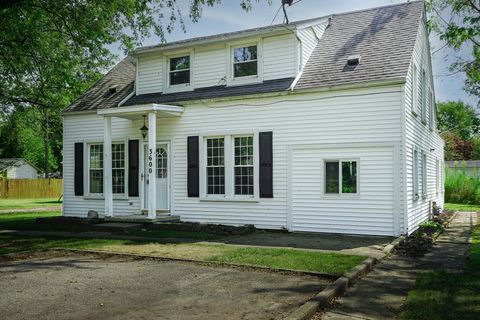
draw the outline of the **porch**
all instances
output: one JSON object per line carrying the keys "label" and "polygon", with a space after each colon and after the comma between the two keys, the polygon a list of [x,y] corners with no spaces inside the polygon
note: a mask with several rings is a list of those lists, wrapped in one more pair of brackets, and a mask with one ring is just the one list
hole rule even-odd
{"label": "porch", "polygon": [[[161,141],[157,138],[157,118],[163,118],[180,117],[183,112],[184,108],[179,106],[155,104],[140,105],[97,110],[97,114],[103,116],[104,121],[103,152],[104,174],[103,178],[105,207],[104,214],[106,218],[111,221],[133,222],[152,221],[158,222],[169,221],[178,221],[179,217],[170,216],[170,177],[169,142]],[[112,117],[122,118],[133,121],[138,120],[144,120],[143,128],[138,128],[142,133],[143,141],[136,146],[143,155],[137,158],[137,171],[138,185],[128,184],[132,187],[137,188],[142,210],[139,214],[114,216],[113,203],[112,124]],[[148,118],[147,124],[144,122]]]}

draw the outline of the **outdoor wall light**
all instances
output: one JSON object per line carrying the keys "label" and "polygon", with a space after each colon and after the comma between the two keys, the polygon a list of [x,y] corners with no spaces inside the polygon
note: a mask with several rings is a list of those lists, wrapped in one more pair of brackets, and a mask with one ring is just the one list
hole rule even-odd
{"label": "outdoor wall light", "polygon": [[140,129],[141,132],[143,137],[143,140],[145,140],[148,133],[148,128],[145,123],[146,117],[146,115],[142,115],[143,117],[143,125]]}

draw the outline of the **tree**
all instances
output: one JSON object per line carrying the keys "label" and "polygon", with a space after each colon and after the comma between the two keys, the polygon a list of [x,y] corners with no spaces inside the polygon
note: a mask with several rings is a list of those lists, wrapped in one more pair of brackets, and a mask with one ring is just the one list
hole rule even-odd
{"label": "tree", "polygon": [[458,51],[462,48],[469,50],[472,55],[465,59],[459,56],[451,66],[451,70],[455,72],[465,72],[466,78],[465,89],[472,94],[480,97],[480,1],[476,0],[432,0],[427,2],[427,8],[432,15],[429,24],[430,28],[438,33],[441,40],[445,41],[447,46]]}
{"label": "tree", "polygon": [[480,133],[480,120],[475,109],[471,106],[460,101],[450,101],[446,102],[441,102],[437,104],[437,125],[440,132],[451,132],[459,134],[462,139],[469,140]]}
{"label": "tree", "polygon": [[[11,0],[0,3],[0,106],[4,114],[13,112],[17,108],[35,108],[38,112],[44,146],[45,159],[49,158],[49,149],[54,128],[61,122],[60,113],[71,101],[98,79],[104,71],[111,66],[116,57],[108,50],[108,46],[119,44],[127,54],[153,32],[164,43],[165,32],[169,32],[178,24],[185,30],[183,16],[176,0],[113,0],[107,1],[87,0],[83,1],[71,0]],[[189,2],[188,14],[191,21],[197,21],[201,15],[202,6],[212,6],[221,0],[193,0]],[[241,7],[245,10],[251,10],[252,0],[239,0]],[[45,173],[48,177],[49,161],[45,161]],[[0,149],[9,150],[1,146]]]}

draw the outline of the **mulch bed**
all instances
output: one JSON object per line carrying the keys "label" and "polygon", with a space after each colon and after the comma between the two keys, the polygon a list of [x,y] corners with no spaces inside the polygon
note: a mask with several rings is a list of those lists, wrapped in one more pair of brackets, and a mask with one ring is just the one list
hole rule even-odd
{"label": "mulch bed", "polygon": [[[402,256],[415,257],[415,258],[420,257],[424,255],[432,249],[434,241],[434,237],[438,230],[440,229],[432,227],[421,227],[417,229],[417,230],[400,242],[398,246],[394,249],[394,253]],[[441,224],[444,228],[454,213],[453,211],[444,210],[442,213],[434,217],[431,221]]]}

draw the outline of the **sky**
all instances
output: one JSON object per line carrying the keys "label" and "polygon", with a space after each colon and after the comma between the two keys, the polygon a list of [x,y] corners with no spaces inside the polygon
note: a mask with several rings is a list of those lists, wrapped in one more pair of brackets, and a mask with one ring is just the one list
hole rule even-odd
{"label": "sky", "polygon": [[[281,0],[270,0],[273,4],[269,5],[267,0],[253,0],[253,10],[249,12],[243,11],[240,6],[240,0],[224,0],[212,7],[204,7],[200,20],[196,23],[192,23],[188,17],[188,0],[178,0],[179,6],[185,17],[186,34],[177,26],[172,33],[166,35],[167,42],[208,35],[234,31],[261,26],[270,25],[280,6]],[[456,53],[448,48],[442,48],[443,44],[435,35],[431,35],[430,39],[433,56],[432,61],[437,101],[461,100],[476,106],[479,99],[469,95],[463,90],[464,77],[462,73],[452,74],[447,67],[452,63],[454,54],[465,54],[461,51]],[[290,21],[300,20],[333,14],[406,2],[406,0],[337,0],[333,1],[321,0],[294,0],[294,5],[286,8]],[[143,45],[157,45],[160,41],[157,37],[153,36],[144,41]],[[284,13],[280,10],[273,23],[282,23]]]}

